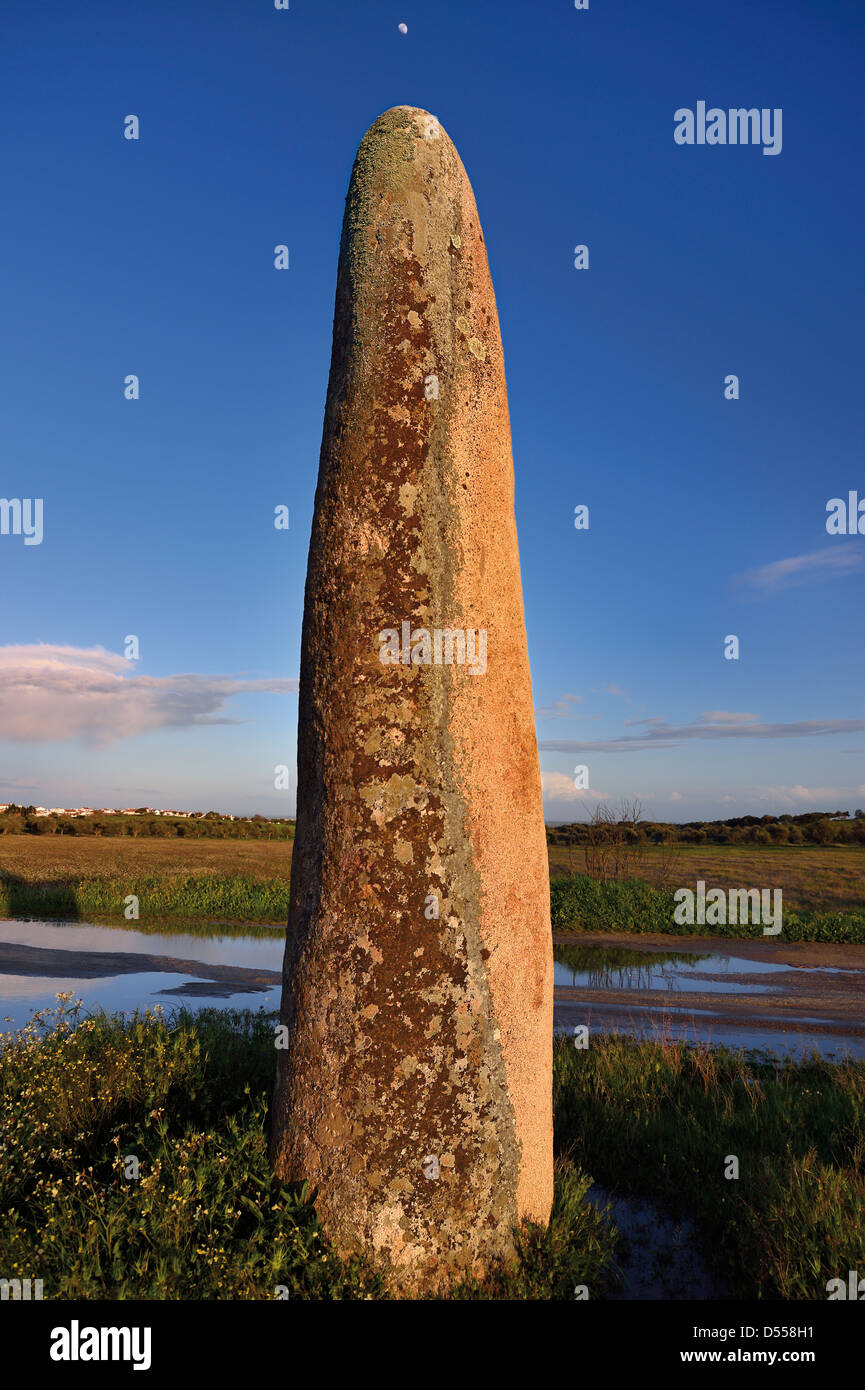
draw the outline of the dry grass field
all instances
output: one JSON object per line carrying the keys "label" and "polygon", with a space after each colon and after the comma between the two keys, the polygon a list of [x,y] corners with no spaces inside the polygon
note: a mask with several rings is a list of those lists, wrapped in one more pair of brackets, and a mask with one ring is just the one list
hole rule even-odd
{"label": "dry grass field", "polygon": [[[675,862],[667,885],[674,887],[693,886],[700,878],[711,888],[777,887],[782,889],[785,907],[818,911],[842,911],[865,906],[865,847],[782,846],[684,846],[676,846]],[[551,877],[585,872],[584,851],[579,847],[551,846],[549,852]],[[646,852],[648,865],[660,860],[661,851],[649,848]]]}
{"label": "dry grass field", "polygon": [[75,882],[95,878],[111,878],[139,873],[184,877],[201,874],[244,875],[264,881],[289,880],[292,842],[256,840],[130,838],[6,835],[0,837],[0,877],[12,875],[30,882]]}
{"label": "dry grass field", "polygon": [[[173,877],[240,875],[268,883],[289,883],[291,844],[277,841],[202,839],[183,840],[50,837],[22,835],[0,837],[0,879],[9,876],[31,883],[69,883],[139,874]],[[858,847],[741,846],[683,847],[678,847],[671,886],[688,886],[703,878],[709,887],[781,887],[787,907],[831,912],[865,906],[865,849]],[[551,876],[585,872],[583,849],[554,846],[550,850]],[[654,851],[648,850],[648,860],[651,865]]]}

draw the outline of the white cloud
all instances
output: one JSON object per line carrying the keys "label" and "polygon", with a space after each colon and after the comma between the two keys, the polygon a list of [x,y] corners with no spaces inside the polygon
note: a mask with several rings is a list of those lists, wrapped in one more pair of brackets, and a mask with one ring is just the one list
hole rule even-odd
{"label": "white cloud", "polygon": [[733,716],[718,712],[702,716],[692,724],[676,726],[663,723],[653,723],[642,733],[603,740],[541,740],[538,749],[549,752],[568,753],[629,752],[673,748],[691,740],[740,739],[748,738],[767,740],[824,736],[865,731],[865,720],[824,719],[782,723],[753,723],[750,716],[739,715]]}
{"label": "white cloud", "polygon": [[759,717],[755,714],[721,711],[710,711],[699,714],[698,723],[728,725],[755,723]]}
{"label": "white cloud", "polygon": [[238,722],[222,714],[229,697],[250,692],[290,693],[297,690],[297,679],[249,680],[230,675],[182,674],[160,677],[135,674],[135,666],[119,654],[97,647],[89,648],[44,644],[0,646],[0,738],[24,742],[78,739],[96,746],[164,728]]}
{"label": "white cloud", "polygon": [[591,789],[579,789],[575,787],[573,777],[563,773],[541,771],[541,777],[543,797],[545,802],[576,802],[590,800],[604,799],[609,794]]}
{"label": "white cloud", "polygon": [[[790,786],[782,785],[758,788],[753,798],[765,803],[784,803],[792,808],[804,804],[810,809],[834,810],[843,808],[845,802],[854,796],[865,794],[865,787],[833,786],[806,787],[800,784]],[[822,807],[815,807],[815,803],[823,802]]]}
{"label": "white cloud", "polygon": [[0,790],[10,791],[32,791],[37,789],[38,784],[32,784],[23,782],[19,779],[0,779]]}
{"label": "white cloud", "polygon": [[859,570],[865,565],[865,553],[856,543],[846,544],[842,542],[838,546],[780,560],[752,569],[737,577],[736,582],[769,593],[810,582],[827,580]]}

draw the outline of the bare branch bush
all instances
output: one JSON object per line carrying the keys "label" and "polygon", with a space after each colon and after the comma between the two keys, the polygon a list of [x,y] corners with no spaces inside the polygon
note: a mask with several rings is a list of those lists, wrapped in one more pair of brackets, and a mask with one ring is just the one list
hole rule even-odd
{"label": "bare branch bush", "polygon": [[664,840],[657,846],[650,846],[643,822],[643,811],[640,799],[624,800],[616,806],[597,803],[590,815],[585,850],[586,874],[604,883],[614,879],[641,879],[657,887],[668,887],[675,877],[679,858],[679,848],[675,842]]}

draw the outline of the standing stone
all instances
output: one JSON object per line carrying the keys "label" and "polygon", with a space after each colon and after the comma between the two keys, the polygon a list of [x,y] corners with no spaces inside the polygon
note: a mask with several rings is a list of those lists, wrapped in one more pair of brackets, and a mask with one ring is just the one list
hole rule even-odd
{"label": "standing stone", "polygon": [[299,695],[298,807],[281,1019],[288,1029],[288,1049],[279,1051],[271,1149],[275,1171],[285,1181],[309,1179],[325,1231],[340,1253],[363,1251],[404,1291],[432,1292],[513,1253],[513,1228],[524,1218],[547,1224],[552,1200],[552,957],[547,856],[513,505],[514,482],[503,356],[495,301],[472,189],[453,143],[429,113],[401,106],[380,116],[362,140],[351,178],[341,239],[332,358],[306,585]]}

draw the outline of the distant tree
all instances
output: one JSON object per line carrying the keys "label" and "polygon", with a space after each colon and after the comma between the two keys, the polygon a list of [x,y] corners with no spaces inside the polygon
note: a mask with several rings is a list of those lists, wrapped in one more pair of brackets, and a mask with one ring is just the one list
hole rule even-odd
{"label": "distant tree", "polygon": [[809,837],[814,843],[821,844],[830,844],[836,839],[836,830],[828,818],[824,817],[813,822],[809,828]]}

